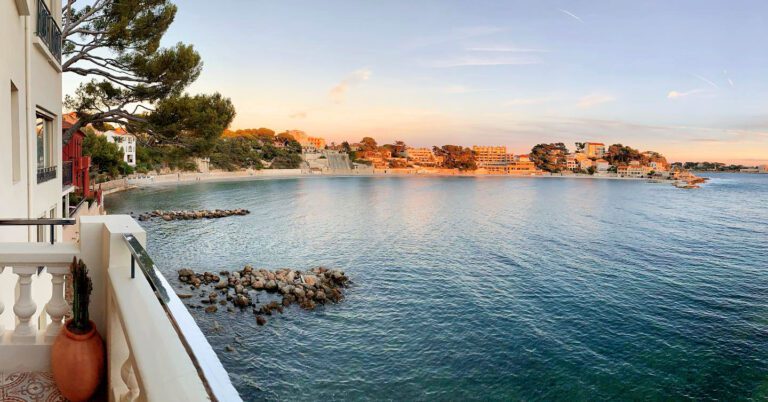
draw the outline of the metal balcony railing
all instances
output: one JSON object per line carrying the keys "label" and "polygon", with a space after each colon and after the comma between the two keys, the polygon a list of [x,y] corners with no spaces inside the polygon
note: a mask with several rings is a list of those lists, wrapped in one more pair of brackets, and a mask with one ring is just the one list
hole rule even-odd
{"label": "metal balcony railing", "polygon": [[57,172],[57,166],[51,166],[43,168],[38,168],[37,175],[37,183],[40,184],[56,178]]}
{"label": "metal balcony railing", "polygon": [[54,19],[49,9],[43,0],[38,0],[37,15],[37,35],[47,46],[49,50],[59,63],[61,63],[62,35],[60,29]]}
{"label": "metal balcony railing", "polygon": [[69,186],[73,184],[73,161],[64,161],[62,167],[62,186],[65,187]]}
{"label": "metal balcony railing", "polygon": [[123,238],[131,256],[131,269],[130,278],[135,278],[137,265],[152,288],[184,347],[189,357],[196,369],[211,401],[242,401],[238,393],[229,380],[228,374],[221,365],[213,349],[196,347],[205,337],[187,309],[180,300],[158,269],[146,250],[134,235],[126,233]]}

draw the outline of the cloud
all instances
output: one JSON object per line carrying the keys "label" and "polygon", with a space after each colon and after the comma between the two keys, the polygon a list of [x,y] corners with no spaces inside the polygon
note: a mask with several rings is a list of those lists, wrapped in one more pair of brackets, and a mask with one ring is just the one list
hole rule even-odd
{"label": "cloud", "polygon": [[442,60],[428,63],[429,67],[440,68],[465,67],[474,66],[492,66],[515,65],[529,65],[540,64],[541,60],[537,57],[525,56],[484,57],[473,56],[469,55],[447,60]]}
{"label": "cloud", "polygon": [[590,108],[597,105],[614,101],[617,99],[614,96],[601,94],[593,94],[580,98],[577,104],[580,108]]}
{"label": "cloud", "polygon": [[512,46],[496,45],[489,45],[485,46],[477,46],[464,49],[468,51],[483,52],[518,52],[522,53],[527,52],[548,52],[548,50],[540,49],[528,48],[524,48]]}
{"label": "cloud", "polygon": [[354,71],[348,76],[331,89],[329,95],[332,101],[336,103],[342,103],[346,100],[346,96],[350,88],[358,85],[363,82],[368,80],[372,74],[372,70],[365,68]]}
{"label": "cloud", "polygon": [[503,32],[507,30],[507,28],[492,26],[471,26],[453,29],[449,32],[431,36],[422,37],[418,37],[410,41],[406,47],[410,49],[426,47],[459,41],[465,40],[473,38],[491,35]]}
{"label": "cloud", "polygon": [[583,24],[584,22],[580,17],[574,14],[567,10],[563,9],[557,9],[561,12],[569,16]]}
{"label": "cloud", "polygon": [[710,80],[700,75],[696,74],[691,74],[695,77],[703,82],[704,82],[716,89],[719,89],[719,86]]}
{"label": "cloud", "polygon": [[690,95],[693,95],[698,93],[705,92],[705,90],[700,88],[699,89],[695,89],[684,92],[681,92],[673,90],[668,93],[667,98],[670,99],[676,99],[686,97]]}

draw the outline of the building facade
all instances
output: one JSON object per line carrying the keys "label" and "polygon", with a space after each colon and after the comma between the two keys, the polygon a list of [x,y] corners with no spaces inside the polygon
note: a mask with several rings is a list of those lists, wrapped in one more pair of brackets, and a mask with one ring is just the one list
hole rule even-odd
{"label": "building facade", "polygon": [[127,132],[127,131],[122,128],[118,128],[116,129],[107,131],[101,134],[107,138],[107,141],[116,144],[123,152],[123,159],[129,166],[136,167],[136,136]]}
{"label": "building facade", "polygon": [[437,160],[431,148],[407,148],[405,152],[407,160],[411,162],[416,165],[423,166],[437,166]]}
{"label": "building facade", "polygon": [[[61,61],[60,0],[17,0],[0,2],[0,110],[0,196],[3,200],[0,210],[0,218],[23,218],[62,217],[68,189],[62,188],[62,174],[61,113],[62,108]],[[0,227],[0,241],[43,241],[49,239],[48,228]],[[58,227],[54,236],[59,239],[62,231]]]}
{"label": "building facade", "polygon": [[585,147],[586,155],[591,158],[603,158],[606,152],[605,145],[602,143],[590,142],[586,142]]}

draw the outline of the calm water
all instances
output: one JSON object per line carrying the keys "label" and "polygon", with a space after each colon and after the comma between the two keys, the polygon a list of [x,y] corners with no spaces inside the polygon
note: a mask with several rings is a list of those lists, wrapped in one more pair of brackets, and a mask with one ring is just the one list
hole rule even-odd
{"label": "calm water", "polygon": [[[311,178],[155,187],[109,197],[110,213],[163,209],[250,208],[252,215],[205,221],[142,222],[149,234],[149,249],[171,281],[178,284],[174,270],[183,267],[205,270],[238,269],[249,263],[257,267],[304,269],[319,265],[344,268],[355,282],[344,302],[308,312],[293,307],[259,328],[251,312],[205,314],[201,309],[192,311],[245,399],[530,400],[682,400],[766,400],[768,396],[768,176],[722,174],[695,192],[635,181],[490,178]],[[215,331],[214,321],[225,329]]]}

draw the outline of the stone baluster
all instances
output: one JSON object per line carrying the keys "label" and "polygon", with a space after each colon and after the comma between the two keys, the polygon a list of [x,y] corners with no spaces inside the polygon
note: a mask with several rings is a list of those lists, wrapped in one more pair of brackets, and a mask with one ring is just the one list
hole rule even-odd
{"label": "stone baluster", "polygon": [[60,332],[64,315],[69,311],[69,307],[64,297],[64,285],[66,276],[69,272],[69,267],[65,265],[63,266],[48,266],[47,270],[52,276],[52,295],[50,300],[47,304],[45,309],[51,319],[51,323],[47,327],[45,336],[47,342],[53,342]]}
{"label": "stone baluster", "polygon": [[128,358],[126,359],[121,368],[121,377],[128,390],[120,399],[121,402],[132,402],[138,400],[140,393],[138,382],[134,370],[132,356],[129,354]]}
{"label": "stone baluster", "polygon": [[13,266],[13,272],[18,275],[18,283],[19,293],[14,305],[13,310],[19,321],[12,336],[13,343],[34,343],[36,340],[36,329],[31,322],[31,318],[37,310],[37,306],[32,298],[31,289],[32,277],[37,271],[37,267],[31,266]]}

